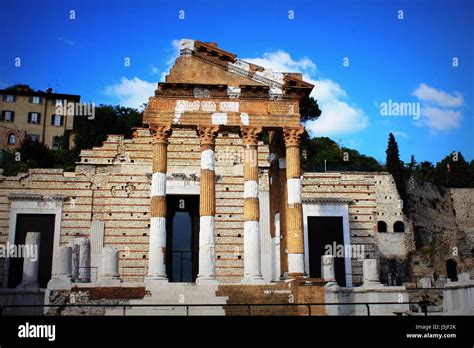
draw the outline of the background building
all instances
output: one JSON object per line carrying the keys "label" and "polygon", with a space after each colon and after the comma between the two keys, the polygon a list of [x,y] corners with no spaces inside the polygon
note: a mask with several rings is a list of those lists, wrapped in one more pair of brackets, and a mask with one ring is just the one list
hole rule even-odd
{"label": "background building", "polygon": [[73,129],[74,122],[73,115],[65,115],[57,112],[57,106],[67,105],[68,102],[80,102],[80,96],[71,94],[53,93],[51,88],[48,88],[46,92],[38,90],[36,92],[27,85],[14,85],[16,86],[0,90],[0,132],[1,136],[0,149],[10,149],[19,147],[22,140],[26,137],[45,143],[50,149],[59,149],[60,145],[60,137]]}

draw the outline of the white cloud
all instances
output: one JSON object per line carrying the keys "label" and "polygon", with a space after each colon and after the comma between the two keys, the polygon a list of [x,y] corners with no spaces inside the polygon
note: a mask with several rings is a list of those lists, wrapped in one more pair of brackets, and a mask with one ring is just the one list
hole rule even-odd
{"label": "white cloud", "polygon": [[150,65],[150,74],[153,75],[157,75],[159,73],[159,69],[155,66],[153,65],[154,64]]}
{"label": "white cloud", "polygon": [[368,124],[368,117],[364,114],[363,110],[352,105],[348,102],[349,98],[348,93],[335,81],[328,79],[316,79],[317,68],[316,64],[306,57],[299,60],[295,60],[285,51],[280,50],[272,53],[264,53],[262,57],[252,58],[243,58],[242,60],[262,66],[275,72],[301,72],[305,81],[312,83],[315,87],[310,95],[318,100],[319,107],[322,111],[322,115],[316,121],[310,121],[306,123],[306,128],[313,136],[320,135],[324,135],[329,136],[339,134],[345,134],[355,132],[365,128]]}
{"label": "white cloud", "polygon": [[406,139],[410,137],[404,132],[400,131],[391,131],[391,132],[394,136]]}
{"label": "white cloud", "polygon": [[463,94],[457,91],[451,94],[422,83],[411,93],[418,98],[422,104],[421,107],[421,118],[414,124],[421,127],[428,127],[432,132],[445,131],[459,127],[463,116],[462,111],[458,109],[464,104]]}
{"label": "white cloud", "polygon": [[420,121],[416,123],[419,126],[425,126],[429,127],[432,131],[446,131],[450,129],[459,127],[460,123],[462,119],[462,113],[459,111],[448,109],[443,109],[431,106],[421,107],[421,116]]}
{"label": "white cloud", "polygon": [[115,98],[120,105],[128,107],[132,107],[137,108],[141,107],[143,103],[147,103],[150,96],[154,95],[154,92],[157,87],[157,82],[149,82],[136,77],[129,79],[122,76],[119,83],[106,86],[105,90],[105,94]]}
{"label": "white cloud", "polygon": [[316,73],[316,66],[308,57],[304,57],[300,60],[296,61],[291,58],[290,54],[281,50],[277,50],[279,51],[268,53],[264,53],[263,57],[253,58],[244,58],[243,60],[247,62],[262,66],[275,72],[293,72],[297,71],[311,73]]}
{"label": "white cloud", "polygon": [[169,57],[166,63],[168,65],[162,73],[160,78],[160,82],[165,82],[166,75],[168,75],[170,70],[174,64],[177,57],[179,57],[180,53],[180,40],[174,39],[171,43],[171,48],[169,49],[170,53]]}
{"label": "white cloud", "polygon": [[459,92],[455,92],[451,94],[445,92],[429,86],[423,83],[421,83],[411,94],[415,96],[421,101],[429,103],[436,104],[442,107],[455,107],[460,106],[464,103],[463,95]]}
{"label": "white cloud", "polygon": [[65,43],[70,46],[75,46],[75,42],[71,40],[67,39],[63,37],[58,37],[57,40]]}

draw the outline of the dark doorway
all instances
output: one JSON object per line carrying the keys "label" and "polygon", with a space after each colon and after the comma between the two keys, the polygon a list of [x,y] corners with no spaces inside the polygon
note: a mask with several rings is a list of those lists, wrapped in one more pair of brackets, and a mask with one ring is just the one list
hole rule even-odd
{"label": "dark doorway", "polygon": [[455,260],[451,259],[448,259],[446,263],[447,276],[452,282],[458,281],[457,263]]}
{"label": "dark doorway", "polygon": [[[41,232],[39,254],[39,263],[38,280],[40,288],[46,288],[51,276],[54,235],[55,214],[17,214],[15,237],[15,246],[24,246],[27,232]],[[8,279],[8,287],[13,288],[17,286],[21,283],[23,272],[23,258],[10,258],[9,274]]]}
{"label": "dark doorway", "polygon": [[346,286],[345,277],[345,257],[338,257],[337,250],[334,250],[334,246],[341,248],[344,246],[343,231],[343,222],[342,217],[308,217],[308,236],[309,258],[309,267],[310,277],[315,278],[321,278],[321,256],[325,254],[328,246],[331,247],[332,253],[335,257],[335,274],[338,285],[342,286]]}
{"label": "dark doorway", "polygon": [[167,257],[166,264],[168,277],[170,282],[194,282],[197,276],[198,270],[199,236],[199,196],[191,195],[167,195]]}

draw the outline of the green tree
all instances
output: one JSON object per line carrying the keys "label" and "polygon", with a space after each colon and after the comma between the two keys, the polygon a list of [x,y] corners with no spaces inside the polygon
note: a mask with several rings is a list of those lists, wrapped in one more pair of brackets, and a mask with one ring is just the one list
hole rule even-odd
{"label": "green tree", "polygon": [[473,179],[472,174],[469,163],[467,163],[463,156],[461,152],[453,153],[447,156],[442,160],[438,162],[435,168],[434,178],[434,182],[438,185],[450,187],[474,187]]}
{"label": "green tree", "polygon": [[404,167],[402,162],[399,157],[399,152],[398,145],[392,133],[390,133],[386,153],[386,167],[389,173],[391,173],[393,177],[396,184],[397,189],[404,203],[403,207],[406,207],[407,199],[405,180]]}
{"label": "green tree", "polygon": [[316,100],[312,97],[308,96],[301,99],[300,104],[300,108],[301,122],[303,123],[310,120],[315,120],[320,117],[320,116],[322,112],[319,108],[319,106]]}
{"label": "green tree", "polygon": [[91,120],[85,117],[76,117],[74,129],[75,136],[74,141],[76,150],[87,149],[101,145],[106,139],[108,134],[122,134],[126,137],[130,137],[132,133],[132,127],[141,126],[142,122],[142,113],[136,109],[127,107],[107,105],[101,105],[95,108],[95,118]]}
{"label": "green tree", "polygon": [[41,142],[34,141],[27,137],[22,141],[19,150],[20,156],[20,162],[27,163],[30,168],[49,168],[54,167],[54,157],[53,152],[49,149],[47,145]]}
{"label": "green tree", "polygon": [[374,158],[360,154],[358,151],[344,147],[342,147],[334,141],[326,137],[314,137],[316,138],[308,139],[303,150],[302,165],[306,171],[324,171],[324,162],[326,159],[326,166],[328,171],[379,171],[383,169],[381,165]]}
{"label": "green tree", "polygon": [[435,169],[432,163],[428,161],[423,161],[423,162],[416,164],[412,173],[414,176],[423,181],[430,182],[434,183],[434,179]]}

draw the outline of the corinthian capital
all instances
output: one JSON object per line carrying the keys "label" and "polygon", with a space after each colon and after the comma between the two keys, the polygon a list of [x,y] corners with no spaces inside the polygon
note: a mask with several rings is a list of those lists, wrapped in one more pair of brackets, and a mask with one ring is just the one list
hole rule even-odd
{"label": "corinthian capital", "polygon": [[163,125],[152,124],[149,128],[152,135],[155,140],[155,143],[168,145],[168,139],[171,135],[172,133],[172,129],[171,124],[167,124]]}
{"label": "corinthian capital", "polygon": [[256,145],[257,143],[259,134],[262,132],[262,127],[241,127],[240,132],[242,137],[244,141],[244,145]]}
{"label": "corinthian capital", "polygon": [[197,131],[197,135],[198,135],[200,139],[200,143],[202,147],[213,147],[215,144],[215,138],[217,137],[219,130],[219,126],[198,126]]}
{"label": "corinthian capital", "polygon": [[286,147],[299,147],[301,135],[305,132],[304,127],[287,127],[283,128],[283,134]]}

